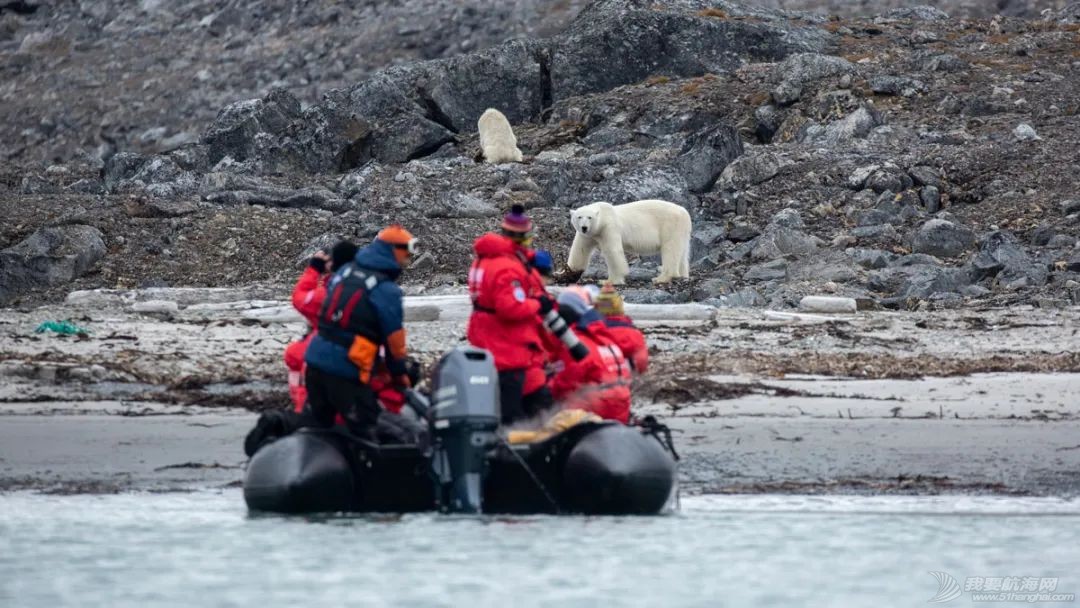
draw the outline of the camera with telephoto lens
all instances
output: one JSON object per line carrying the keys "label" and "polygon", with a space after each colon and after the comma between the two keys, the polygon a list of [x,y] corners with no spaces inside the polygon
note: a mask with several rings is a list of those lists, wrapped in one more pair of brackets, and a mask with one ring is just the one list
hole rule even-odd
{"label": "camera with telephoto lens", "polygon": [[587,357],[589,353],[588,347],[580,341],[576,335],[570,328],[564,319],[559,315],[557,310],[551,309],[544,317],[543,321],[548,330],[558,337],[569,350],[572,357],[575,361],[581,361]]}

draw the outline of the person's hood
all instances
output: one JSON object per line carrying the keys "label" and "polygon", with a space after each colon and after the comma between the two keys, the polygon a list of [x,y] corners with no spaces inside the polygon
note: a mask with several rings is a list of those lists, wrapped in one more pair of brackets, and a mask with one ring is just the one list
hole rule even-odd
{"label": "person's hood", "polygon": [[576,324],[580,329],[587,331],[595,336],[611,337],[607,329],[603,315],[594,309],[590,307],[581,315]]}
{"label": "person's hood", "polygon": [[392,280],[396,280],[402,270],[394,255],[393,245],[377,240],[369,245],[359,250],[354,259],[355,263],[361,268],[380,272],[387,275]]}
{"label": "person's hood", "polygon": [[483,258],[496,257],[510,255],[514,255],[518,248],[517,244],[507,237],[489,231],[474,241],[474,250],[479,258]]}

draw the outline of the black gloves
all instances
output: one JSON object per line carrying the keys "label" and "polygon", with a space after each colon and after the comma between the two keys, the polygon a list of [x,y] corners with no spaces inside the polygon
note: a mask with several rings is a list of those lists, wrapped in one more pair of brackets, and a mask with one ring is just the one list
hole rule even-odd
{"label": "black gloves", "polygon": [[545,294],[539,296],[536,298],[539,303],[539,314],[542,316],[546,316],[549,312],[553,310],[555,302],[548,296]]}

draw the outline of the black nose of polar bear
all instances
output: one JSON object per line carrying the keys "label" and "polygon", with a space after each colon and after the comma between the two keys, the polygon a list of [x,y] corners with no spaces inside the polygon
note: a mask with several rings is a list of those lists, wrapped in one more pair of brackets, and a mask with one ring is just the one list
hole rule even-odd
{"label": "black nose of polar bear", "polygon": [[581,229],[583,233],[587,233],[588,231],[588,226],[582,226]]}

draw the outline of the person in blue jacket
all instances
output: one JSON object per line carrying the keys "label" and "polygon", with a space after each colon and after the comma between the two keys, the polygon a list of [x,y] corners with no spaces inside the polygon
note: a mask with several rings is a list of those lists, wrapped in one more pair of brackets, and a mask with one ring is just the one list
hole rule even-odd
{"label": "person in blue jacket", "polygon": [[381,230],[371,244],[358,251],[352,262],[339,269],[329,281],[325,298],[317,320],[317,331],[305,354],[307,369],[305,378],[312,415],[316,424],[325,427],[333,426],[336,413],[341,415],[351,433],[374,441],[376,423],[381,410],[370,382],[379,365],[385,365],[397,387],[411,387],[406,364],[407,352],[403,316],[402,292],[396,281],[416,252],[416,238],[400,225],[391,225]]}

